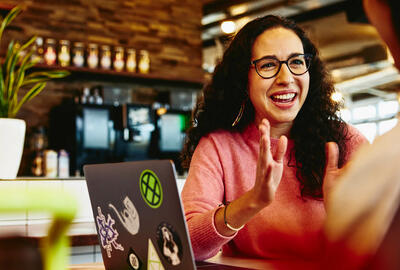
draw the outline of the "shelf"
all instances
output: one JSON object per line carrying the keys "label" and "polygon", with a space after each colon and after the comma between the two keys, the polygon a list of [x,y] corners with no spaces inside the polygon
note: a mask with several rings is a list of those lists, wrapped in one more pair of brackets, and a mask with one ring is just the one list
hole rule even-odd
{"label": "shelf", "polygon": [[137,83],[149,85],[163,85],[180,86],[198,88],[202,88],[204,81],[200,78],[194,78],[193,80],[183,79],[179,77],[175,76],[168,76],[151,73],[145,74],[130,72],[123,71],[119,72],[111,70],[101,69],[95,69],[84,67],[74,67],[72,66],[64,67],[57,65],[52,65],[38,64],[32,68],[33,71],[42,70],[48,70],[61,69],[70,71],[71,75],[63,79],[68,81],[75,80],[90,80],[110,82],[125,83]]}

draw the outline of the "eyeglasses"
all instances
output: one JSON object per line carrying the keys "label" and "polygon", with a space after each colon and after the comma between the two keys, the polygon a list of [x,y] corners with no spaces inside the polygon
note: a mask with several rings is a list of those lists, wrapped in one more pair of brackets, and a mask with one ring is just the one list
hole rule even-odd
{"label": "eyeglasses", "polygon": [[268,79],[276,76],[279,72],[281,68],[283,63],[287,65],[288,68],[293,75],[301,75],[307,72],[309,68],[311,63],[312,55],[310,54],[298,54],[290,56],[286,61],[281,61],[273,56],[268,56],[255,60],[251,62],[254,66],[258,75],[264,79]]}

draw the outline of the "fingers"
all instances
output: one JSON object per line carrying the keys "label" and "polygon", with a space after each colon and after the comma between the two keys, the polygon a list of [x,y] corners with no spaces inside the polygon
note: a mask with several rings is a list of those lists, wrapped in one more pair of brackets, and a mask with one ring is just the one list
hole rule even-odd
{"label": "fingers", "polygon": [[[269,160],[272,156],[270,143],[270,125],[268,120],[267,119],[263,119],[259,126],[260,136],[260,156],[261,158],[261,154],[265,154],[263,157],[265,162]],[[279,139],[275,154],[274,155],[274,160],[277,162],[282,162],[287,149],[288,140],[286,136],[282,135]]]}
{"label": "fingers", "polygon": [[331,170],[334,169],[338,169],[339,151],[338,145],[334,142],[329,142],[325,144],[326,162],[326,166],[325,171]]}
{"label": "fingers", "polygon": [[262,160],[263,158],[263,162],[267,162],[270,158],[271,154],[270,147],[270,126],[268,120],[264,119],[263,119],[259,126],[260,138],[260,152],[259,156]]}
{"label": "fingers", "polygon": [[277,148],[275,153],[274,158],[276,162],[283,162],[283,158],[286,152],[287,148],[288,140],[286,136],[282,135],[279,139]]}

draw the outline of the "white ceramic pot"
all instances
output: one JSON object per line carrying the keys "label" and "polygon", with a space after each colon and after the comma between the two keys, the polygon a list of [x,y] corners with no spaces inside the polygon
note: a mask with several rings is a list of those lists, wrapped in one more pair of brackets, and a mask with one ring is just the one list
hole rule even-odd
{"label": "white ceramic pot", "polygon": [[0,118],[0,179],[15,179],[17,175],[22,155],[24,144],[26,125],[24,120],[9,118]]}

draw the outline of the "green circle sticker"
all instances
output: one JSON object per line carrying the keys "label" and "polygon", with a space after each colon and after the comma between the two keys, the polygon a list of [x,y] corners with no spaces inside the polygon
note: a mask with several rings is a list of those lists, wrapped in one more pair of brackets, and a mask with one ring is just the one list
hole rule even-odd
{"label": "green circle sticker", "polygon": [[157,208],[161,205],[163,198],[163,194],[162,190],[161,183],[157,176],[153,171],[146,169],[141,174],[139,184],[140,184],[140,188],[141,194],[144,200],[149,206],[153,208]]}

